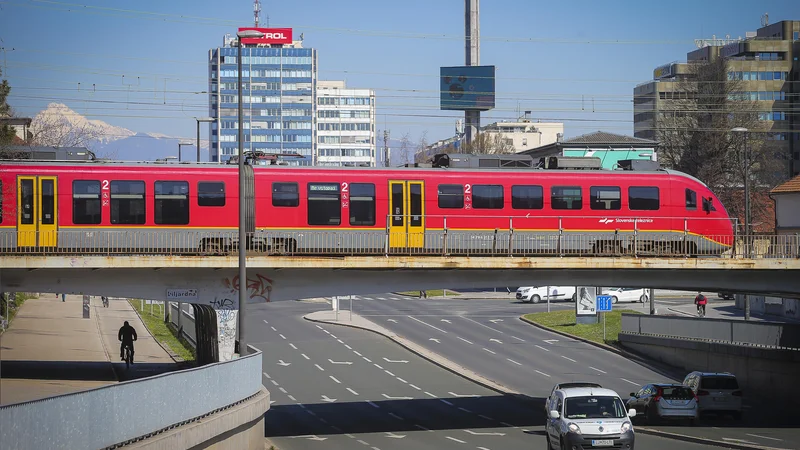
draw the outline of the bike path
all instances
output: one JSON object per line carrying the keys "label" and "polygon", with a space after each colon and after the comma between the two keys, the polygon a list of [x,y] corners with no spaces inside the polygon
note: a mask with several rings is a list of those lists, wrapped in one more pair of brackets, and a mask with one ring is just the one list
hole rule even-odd
{"label": "bike path", "polygon": [[[744,310],[736,307],[733,301],[713,300],[709,299],[705,313],[706,318],[738,320],[744,320]],[[781,316],[764,314],[751,311],[750,321],[757,321],[780,322],[789,323],[800,323],[800,320]],[[693,303],[679,306],[672,306],[667,309],[672,313],[676,313],[683,316],[698,317],[697,307]]]}

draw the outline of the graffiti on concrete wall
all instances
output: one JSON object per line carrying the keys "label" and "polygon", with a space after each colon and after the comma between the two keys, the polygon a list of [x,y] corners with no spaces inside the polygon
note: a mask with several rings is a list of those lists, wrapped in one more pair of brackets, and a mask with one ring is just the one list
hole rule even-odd
{"label": "graffiti on concrete wall", "polygon": [[237,320],[237,313],[234,301],[228,298],[216,297],[209,303],[216,312],[217,320],[219,357],[221,361],[232,360],[235,347]]}
{"label": "graffiti on concrete wall", "polygon": [[[249,299],[253,300],[257,299],[261,299],[266,302],[270,302],[270,297],[272,289],[273,281],[269,278],[260,274],[256,274],[248,276],[246,284]],[[231,278],[225,278],[223,281],[223,285],[233,293],[238,292],[239,288],[239,277],[238,275]]]}

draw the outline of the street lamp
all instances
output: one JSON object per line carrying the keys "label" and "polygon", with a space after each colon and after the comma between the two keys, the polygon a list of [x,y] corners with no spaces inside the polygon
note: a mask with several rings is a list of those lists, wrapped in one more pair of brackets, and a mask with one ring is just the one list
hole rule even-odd
{"label": "street lamp", "polygon": [[203,122],[209,123],[215,121],[215,119],[210,117],[195,117],[196,123],[197,121],[197,125],[196,132],[197,130],[196,139],[196,151],[197,149],[196,161],[200,163],[200,123]]}
{"label": "street lamp", "polygon": [[240,357],[247,354],[247,349],[244,337],[247,281],[246,274],[246,233],[245,200],[244,168],[245,162],[244,154],[243,117],[242,72],[242,39],[260,38],[264,36],[262,32],[255,30],[242,30],[237,33],[237,78],[238,100],[238,165],[239,187],[239,290],[239,321],[238,325],[239,335],[239,353]]}
{"label": "street lamp", "polygon": [[178,145],[178,161],[181,162],[181,147],[184,146],[189,146],[193,144],[189,143],[185,143],[179,142]]}
{"label": "street lamp", "polygon": [[[749,187],[750,184],[749,179],[750,162],[748,145],[749,129],[742,127],[736,127],[730,130],[736,133],[744,133],[744,149],[743,153],[744,169],[744,190],[745,204],[744,227],[744,235],[745,257],[749,258],[752,255],[750,250],[752,241],[750,238],[750,227],[751,217]],[[744,320],[750,320],[750,302],[749,295],[745,294],[744,299]]]}

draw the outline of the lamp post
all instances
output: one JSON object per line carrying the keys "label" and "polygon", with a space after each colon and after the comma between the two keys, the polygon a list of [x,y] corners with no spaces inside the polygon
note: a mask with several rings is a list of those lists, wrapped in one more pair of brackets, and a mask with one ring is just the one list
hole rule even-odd
{"label": "lamp post", "polygon": [[[751,253],[752,240],[750,234],[750,227],[751,217],[749,188],[750,182],[749,180],[750,176],[750,158],[748,146],[749,129],[742,127],[734,127],[731,131],[737,133],[744,133],[744,144],[743,155],[744,169],[744,196],[745,203],[744,226],[744,235],[745,257],[750,259]],[[749,295],[745,294],[744,299],[744,320],[750,320],[750,302]]]}
{"label": "lamp post", "polygon": [[214,118],[206,117],[195,117],[197,125],[196,130],[197,134],[196,135],[196,152],[197,150],[196,158],[196,162],[200,162],[200,122],[204,122],[208,123],[216,121]]}
{"label": "lamp post", "polygon": [[178,145],[178,161],[181,162],[181,147],[184,146],[189,146],[192,144],[188,143],[183,143],[179,142]]}
{"label": "lamp post", "polygon": [[239,335],[239,356],[247,355],[247,347],[244,338],[247,282],[246,273],[246,232],[245,199],[244,168],[245,162],[244,151],[242,79],[242,39],[263,37],[265,33],[255,30],[245,30],[237,32],[237,74],[238,104],[238,160],[239,194],[239,281],[238,291],[239,303],[238,327]]}

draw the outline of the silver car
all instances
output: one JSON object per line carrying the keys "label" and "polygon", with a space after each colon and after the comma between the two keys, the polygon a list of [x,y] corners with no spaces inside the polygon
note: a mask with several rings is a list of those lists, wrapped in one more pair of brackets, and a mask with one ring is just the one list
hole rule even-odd
{"label": "silver car", "polygon": [[735,376],[728,372],[720,373],[696,371],[688,374],[682,383],[691,389],[698,398],[699,414],[710,413],[729,413],[738,421],[742,416],[742,391]]}
{"label": "silver car", "polygon": [[689,420],[694,426],[699,416],[697,398],[692,390],[686,386],[679,384],[650,384],[643,386],[637,393],[632,393],[627,402],[627,408],[636,410],[638,417],[642,417],[648,424],[663,419],[680,419]]}

